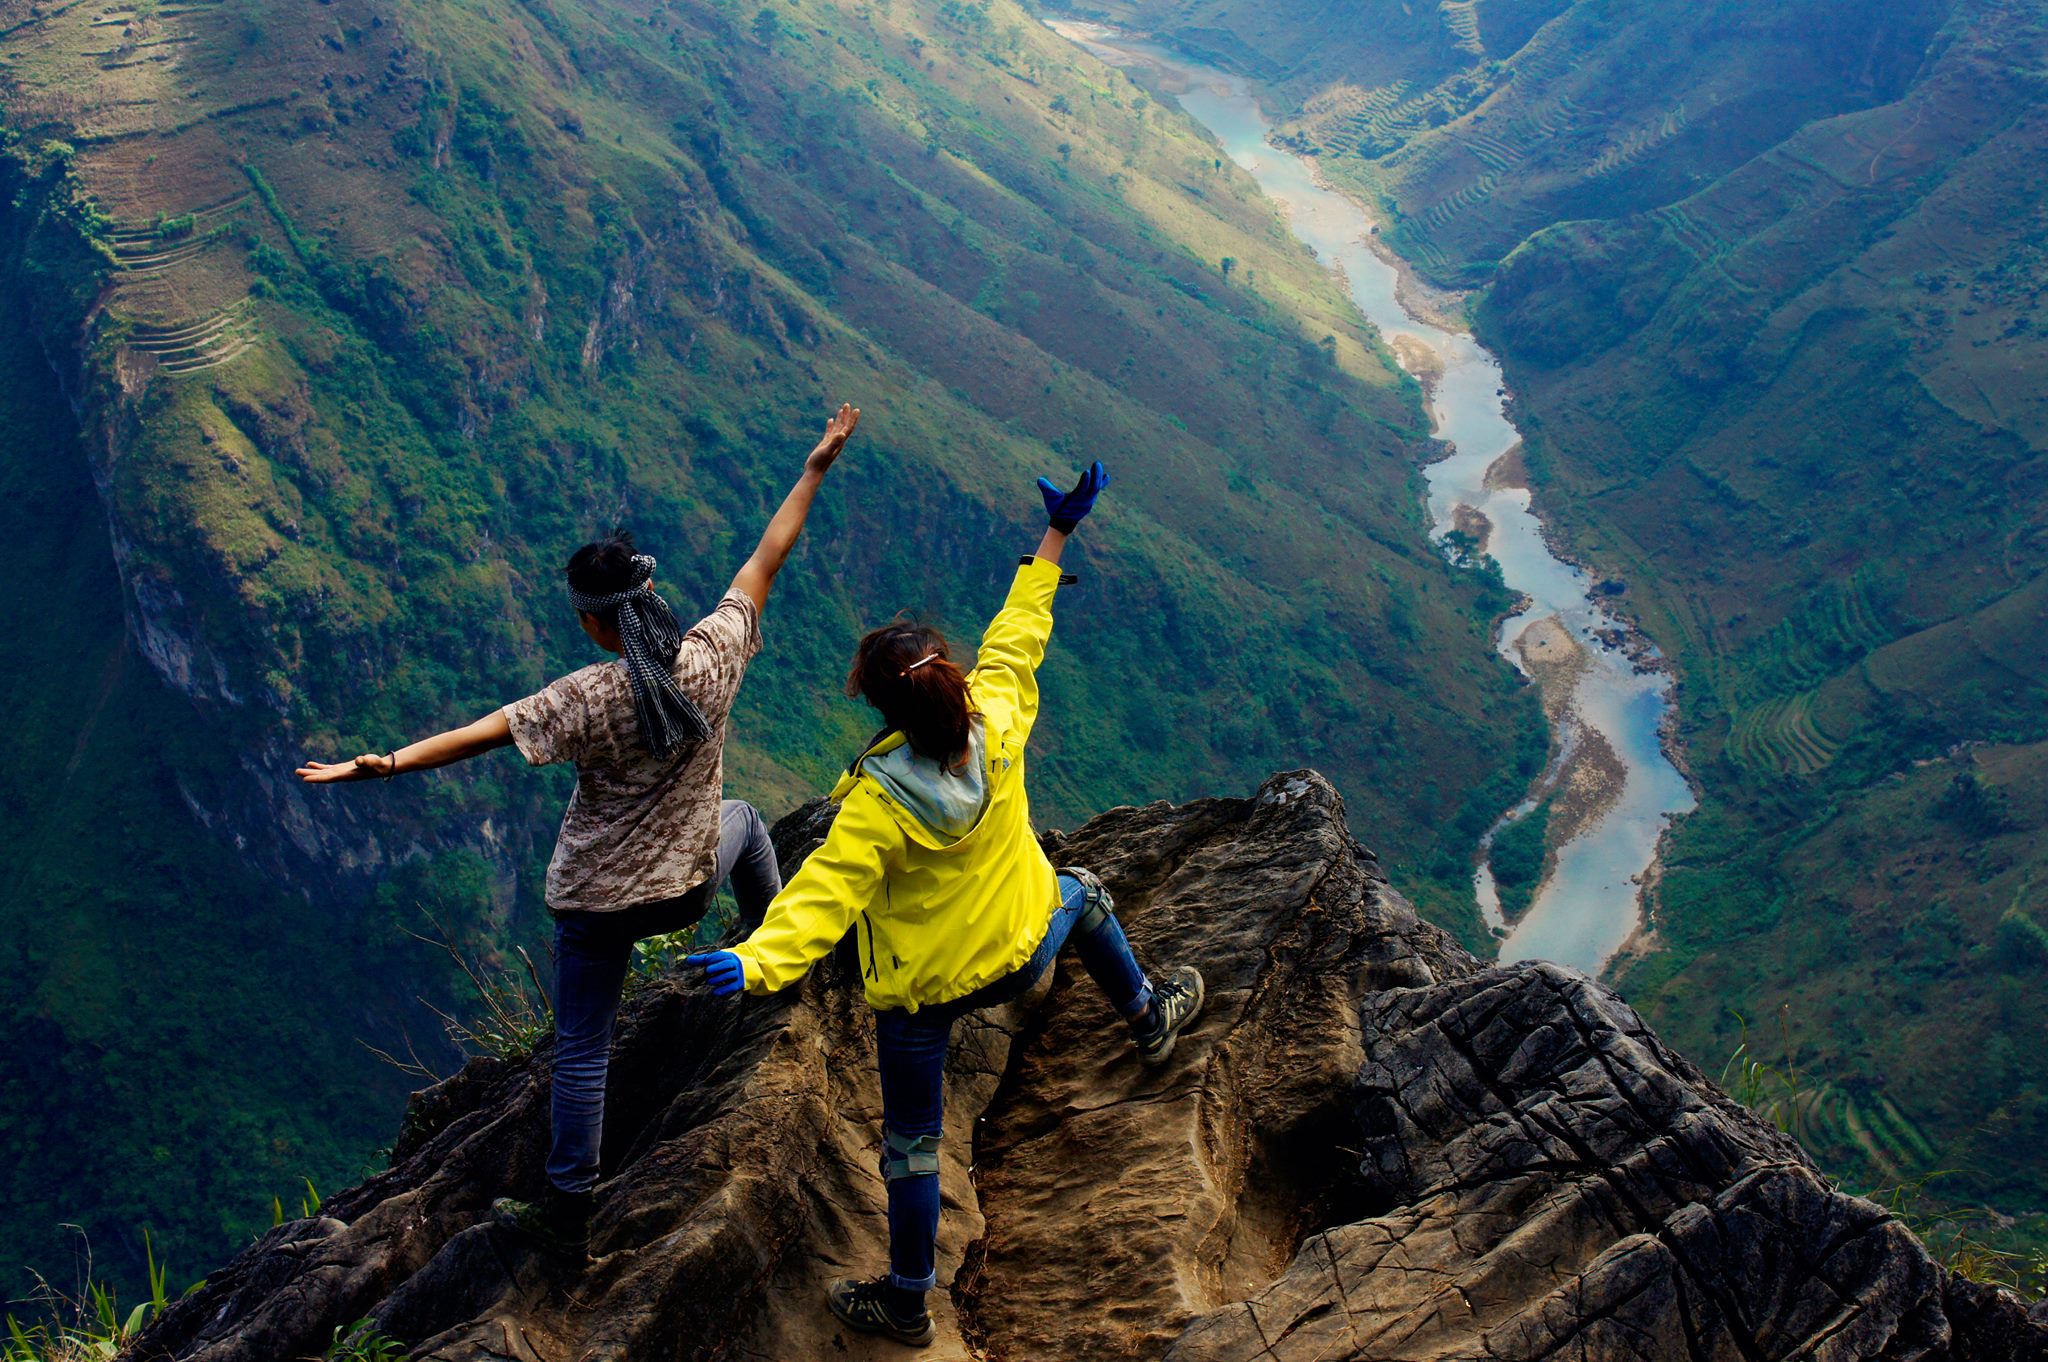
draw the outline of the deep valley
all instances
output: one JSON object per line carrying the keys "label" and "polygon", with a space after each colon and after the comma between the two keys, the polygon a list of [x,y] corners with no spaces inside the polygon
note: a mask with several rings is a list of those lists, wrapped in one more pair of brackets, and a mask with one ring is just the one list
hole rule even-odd
{"label": "deep valley", "polygon": [[[1040,817],[1057,824],[1109,806],[1239,787],[1276,767],[1313,763],[1346,782],[1357,815],[1426,909],[1477,940],[1469,850],[1544,761],[1541,714],[1487,642],[1499,584],[1445,562],[1426,540],[1417,469],[1429,450],[1418,393],[1252,185],[1170,109],[1072,50],[1011,4],[447,3],[9,3],[0,13],[7,282],[21,326],[5,404],[66,518],[17,541],[22,580],[48,580],[95,546],[91,628],[44,616],[84,658],[28,649],[11,683],[36,696],[115,681],[114,721],[26,705],[16,799],[34,809],[74,748],[139,798],[81,784],[76,817],[21,824],[34,865],[77,859],[59,884],[26,878],[0,904],[18,951],[6,981],[38,1040],[32,1123],[5,1127],[9,1268],[69,1261],[69,1222],[86,1227],[100,1271],[139,1281],[145,1228],[179,1272],[216,1259],[317,1189],[352,1180],[395,1119],[403,1083],[354,1042],[451,1064],[418,994],[472,1006],[423,932],[492,962],[540,936],[538,874],[566,786],[505,756],[419,782],[303,793],[288,774],[302,756],[347,756],[485,712],[588,657],[555,575],[575,544],[621,521],[636,528],[684,609],[716,598],[832,402],[855,398],[869,414],[767,619],[768,648],[740,701],[732,788],[775,814],[823,786],[869,729],[836,684],[860,627],[907,607],[971,633],[1034,532],[1032,479],[1103,457],[1119,479],[1063,604],[1034,781]],[[120,909],[138,887],[205,903],[236,926]],[[195,1112],[174,1122],[125,1085],[139,1065],[167,1076]],[[250,1142],[207,1139],[208,1122],[258,1112]],[[225,964],[240,982],[226,993],[200,982]]]}
{"label": "deep valley", "polygon": [[1501,354],[1539,506],[1678,668],[1682,744],[1703,804],[1671,837],[1652,904],[1657,931],[1617,976],[1623,991],[1691,1054],[1760,1058],[1802,1136],[1855,1185],[1916,1195],[2038,1244],[2048,1193],[2048,1077],[2040,1050],[2048,813],[2048,697],[2041,640],[2048,546],[2041,304],[2047,285],[2041,6],[2000,3],[1663,7],[1507,0],[1297,11],[1195,0],[1092,7],[1256,80],[1284,121],[1278,136],[1371,205],[1425,287],[1470,291],[1476,335]]}

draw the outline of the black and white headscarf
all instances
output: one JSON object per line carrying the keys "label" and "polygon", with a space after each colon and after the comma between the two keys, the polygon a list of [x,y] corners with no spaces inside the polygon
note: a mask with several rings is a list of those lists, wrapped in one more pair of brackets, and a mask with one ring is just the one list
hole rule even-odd
{"label": "black and white headscarf", "polygon": [[645,743],[654,755],[665,758],[686,742],[700,742],[711,736],[711,728],[699,709],[680,689],[672,672],[683,635],[670,605],[649,585],[657,561],[650,555],[635,555],[632,560],[636,579],[627,590],[604,595],[589,595],[569,587],[570,602],[579,611],[600,616],[615,609],[622,650]]}

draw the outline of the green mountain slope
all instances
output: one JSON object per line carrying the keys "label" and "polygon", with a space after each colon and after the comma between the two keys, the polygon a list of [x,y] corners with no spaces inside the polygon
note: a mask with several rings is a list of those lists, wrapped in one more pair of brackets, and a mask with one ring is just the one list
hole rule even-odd
{"label": "green mountain slope", "polygon": [[2048,823],[2039,799],[2048,764],[2048,422],[2039,303],[2048,282],[2042,17],[1999,5],[1960,8],[1918,82],[1896,103],[1814,124],[1709,189],[1648,216],[1546,231],[1509,258],[1480,308],[1483,332],[1502,343],[1531,432],[1531,454],[1576,542],[1631,581],[1633,605],[1684,666],[1688,748],[1712,798],[1675,839],[1660,918],[1669,950],[1623,977],[1633,994],[1696,1046],[1733,1035],[1732,1007],[1757,1016],[1789,1004],[1809,1065],[1863,1105],[1886,1104],[1924,1137],[1894,1149],[1838,1117],[1828,1131],[1842,1165],[1874,1178],[1949,1171],[1939,1190],[2018,1211],[2048,1208],[2048,1060],[2023,1040],[2048,1025],[2032,928],[2048,915]]}
{"label": "green mountain slope", "polygon": [[[1702,783],[1702,809],[1674,835],[1659,896],[1659,950],[1621,975],[1630,996],[1689,1054],[1729,1053],[1746,1015],[1772,1057],[1781,1007],[1814,1088],[1807,1139],[1863,1185],[1941,1175],[1930,1189],[1953,1205],[1984,1201],[2019,1216],[2048,1206],[2048,1059],[2042,1055],[2041,926],[2048,921],[2048,659],[2041,643],[2048,599],[2048,401],[2040,303],[2048,283],[2048,100],[2042,7],[2018,3],[1455,4],[1363,10],[1316,43],[1317,7],[1164,2],[1102,7],[1240,65],[1294,112],[1284,135],[1385,210],[1394,244],[1437,284],[1486,284],[1475,313],[1481,337],[1502,355],[1544,511],[1597,571],[1628,584],[1623,600],[1680,667],[1684,748]],[[1444,34],[1470,20],[1472,43],[1446,45]]]}
{"label": "green mountain slope", "polygon": [[[1033,542],[1031,477],[1104,457],[1118,481],[1076,558],[1083,585],[1064,597],[1035,786],[1048,821],[1117,803],[1240,787],[1271,768],[1313,762],[1340,780],[1388,859],[1458,923],[1470,845],[1543,757],[1540,717],[1486,643],[1498,588],[1445,564],[1423,539],[1414,466],[1426,449],[1418,397],[1254,189],[1181,120],[1003,3],[612,4],[346,0],[283,9],[249,0],[146,1],[23,12],[0,26],[10,278],[64,396],[113,533],[139,707],[195,749],[162,767],[136,835],[191,849],[176,871],[190,894],[226,859],[217,894],[246,915],[280,894],[332,916],[331,969],[289,995],[296,1020],[380,978],[375,1005],[321,1019],[318,1048],[420,1027],[401,1004],[427,966],[387,961],[418,898],[432,899],[462,938],[489,946],[535,932],[537,875],[563,789],[506,756],[422,781],[304,796],[287,775],[301,753],[351,753],[486,710],[588,656],[557,589],[559,561],[595,529],[632,523],[682,604],[716,599],[832,401],[857,400],[867,417],[768,615],[768,646],[738,710],[733,786],[774,810],[820,787],[869,726],[834,685],[857,629],[908,606],[968,633],[994,605],[1016,554]],[[263,1073],[295,1024],[253,1007],[239,1035],[186,1031],[164,1058]],[[188,1204],[177,1259],[211,1259],[269,1207]],[[8,1143],[6,1204],[37,1215],[58,1163]],[[133,1168],[79,1217],[108,1235],[159,1175]],[[148,1125],[146,1109],[82,1110],[56,1104],[75,1137]],[[246,973],[284,988],[277,958],[303,940],[281,924]],[[228,1166],[236,1156],[198,1142],[166,1145],[173,1168]],[[88,1037],[53,1011],[45,1048],[62,1064]],[[11,992],[44,988],[51,966],[33,955],[10,968]],[[149,998],[173,1025],[203,1005],[169,985]],[[112,891],[120,866],[82,865],[77,894]],[[366,1071],[335,1059],[324,1090],[354,1093]],[[9,894],[8,922],[40,909]]]}
{"label": "green mountain slope", "polygon": [[[0,850],[11,870],[0,906],[0,1022],[9,1038],[9,1061],[0,1070],[0,1238],[7,1298],[26,1296],[30,1263],[68,1290],[74,1252],[86,1248],[133,1290],[146,1226],[183,1287],[222,1248],[269,1224],[273,1196],[295,1209],[305,1196],[302,1178],[327,1191],[355,1182],[392,1131],[390,1114],[411,1084],[393,1068],[367,1061],[356,1036],[393,1037],[392,1018],[406,1019],[414,987],[447,1001],[448,987],[370,917],[348,921],[262,880],[192,818],[180,789],[182,775],[209,762],[215,742],[192,730],[189,706],[159,682],[124,630],[121,588],[70,410],[52,389],[49,367],[31,335],[12,326],[0,334],[0,567],[16,586],[0,605],[8,665],[0,671],[0,703],[8,716],[0,775]],[[85,1244],[66,1225],[88,1229]]]}
{"label": "green mountain slope", "polygon": [[1390,242],[1433,283],[1456,288],[1475,286],[1529,233],[1564,219],[1610,217],[1660,206],[1693,192],[1816,119],[1893,100],[1913,76],[1948,7],[1940,0],[1803,0],[1771,5],[1729,0],[1679,6],[1597,0],[1376,0],[1356,6],[1248,6],[1232,0],[1114,0],[1089,8],[1153,29],[1262,79],[1293,111],[1276,136],[1295,150],[1318,156],[1331,180],[1379,205]]}

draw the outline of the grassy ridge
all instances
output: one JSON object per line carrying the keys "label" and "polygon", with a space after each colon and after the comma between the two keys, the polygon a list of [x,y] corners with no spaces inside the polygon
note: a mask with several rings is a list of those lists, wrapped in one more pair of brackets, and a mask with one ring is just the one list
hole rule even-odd
{"label": "grassy ridge", "polygon": [[[556,588],[561,557],[593,531],[624,520],[639,530],[679,608],[707,607],[725,586],[832,401],[853,398],[868,414],[768,612],[766,651],[737,710],[732,786],[774,811],[822,786],[870,725],[834,685],[858,629],[907,606],[973,637],[1035,533],[1031,477],[1105,457],[1118,482],[1075,549],[1082,585],[1063,594],[1034,787],[1047,822],[1122,802],[1240,790],[1271,769],[1313,761],[1341,781],[1388,863],[1448,920],[1476,929],[1464,882],[1471,845],[1542,759],[1541,718],[1486,642],[1498,588],[1446,565],[1423,539],[1415,466],[1426,434],[1417,395],[1252,186],[1189,126],[1004,3],[445,3],[221,4],[47,17],[0,38],[16,283],[82,417],[82,449],[115,528],[140,686],[195,749],[176,765],[177,800],[135,814],[139,837],[190,850],[174,883],[238,909],[303,892],[338,925],[327,977],[278,996],[343,997],[363,971],[388,981],[359,1015],[317,1017],[303,1087],[360,1096],[367,1069],[336,1054],[354,1034],[389,1035],[423,962],[384,955],[423,897],[484,948],[535,935],[537,886],[563,784],[529,777],[510,755],[414,782],[303,795],[284,776],[300,753],[353,753],[482,712],[589,658]],[[104,1172],[86,1219],[105,1231],[141,1205],[175,1262],[213,1258],[247,1226],[143,1162]],[[176,1064],[192,1049],[246,1078],[292,1041],[255,1005],[245,1033],[196,1030],[175,978],[151,982]],[[297,1153],[250,1164],[182,1125],[163,1165],[272,1176]],[[62,1106],[71,1130],[139,1131],[153,1113],[118,1102]],[[269,954],[299,939],[284,931],[248,947],[247,988],[286,987]],[[21,1163],[24,1214],[40,1214],[59,1166]],[[198,916],[163,949],[168,970],[205,948]],[[65,1064],[86,1035],[59,1018],[46,1049]],[[48,961],[12,960],[9,984],[43,988]],[[389,1130],[388,1083],[351,1112]],[[261,1108],[225,1078],[190,1097]],[[357,1125],[322,1125],[333,1151],[362,1148]],[[83,866],[77,895],[89,898],[110,872]],[[37,908],[2,898],[9,922]]]}
{"label": "grassy ridge", "polygon": [[[413,18],[420,122],[396,130],[397,167],[338,175],[328,154],[245,161],[266,208],[247,258],[274,341],[197,386],[146,391],[133,430],[148,456],[127,462],[114,491],[173,581],[225,570],[257,611],[205,623],[207,639],[239,626],[232,688],[266,687],[308,738],[349,747],[402,724],[427,696],[447,703],[455,675],[406,676],[457,650],[519,666],[550,610],[547,560],[527,546],[571,544],[604,508],[655,526],[682,524],[700,598],[735,557],[828,389],[917,394],[877,408],[872,460],[849,471],[847,529],[885,536],[899,511],[935,525],[940,562],[1025,516],[1015,489],[1030,469],[1112,451],[1148,496],[1108,515],[1095,539],[1139,602],[1173,594],[1186,622],[1127,614],[1162,631],[1133,652],[1180,655],[1182,681],[1216,696],[1233,682],[1212,660],[1215,638],[1243,659],[1262,620],[1314,628],[1298,608],[1312,600],[1339,654],[1274,649],[1267,665],[1301,673],[1273,692],[1346,701],[1400,696],[1412,648],[1387,642],[1408,600],[1428,604],[1446,575],[1408,536],[1407,467],[1354,454],[1411,449],[1416,416],[1363,336],[1347,326],[1334,371],[1301,324],[1338,325],[1342,307],[1281,240],[1249,239],[1239,259],[1277,302],[1225,285],[1190,243],[1230,240],[1247,208],[1186,134],[1158,138],[1163,166],[1080,176],[1074,151],[1136,162],[1126,131],[1074,113],[1068,153],[1024,159],[1020,127],[990,122],[967,97],[1035,53],[1005,58],[994,19],[865,32],[843,90],[807,89],[788,72],[855,35],[783,21],[764,44],[714,9],[674,18],[669,59],[624,43],[619,14],[551,15],[559,35],[517,14],[425,9]],[[493,103],[521,82],[509,34],[570,58],[568,43],[619,48],[550,113],[546,94]],[[1314,735],[1240,710],[1251,729],[1210,734],[1243,752],[1206,772],[1175,766],[1188,786],[1278,754],[1270,737]],[[1225,207],[1164,237],[1165,176],[1206,172]],[[641,156],[622,128],[689,107],[702,91],[713,106]],[[874,582],[864,597],[939,607],[926,573]],[[844,721],[812,741],[800,734],[813,780],[852,737]],[[976,69],[936,82],[891,45],[910,43]],[[349,657],[372,648],[384,682],[364,709]],[[1075,85],[1065,105],[1144,104],[1138,93]],[[541,353],[518,343],[530,307],[573,321],[544,325]],[[403,188],[389,223],[341,209]],[[905,135],[908,115],[927,133],[946,125],[971,157]],[[769,140],[815,125],[817,154]],[[395,553],[404,586],[363,569]],[[851,73],[911,82],[869,92]],[[889,515],[868,509],[886,480]],[[239,466],[216,474],[223,441]],[[1286,446],[1289,468],[1255,452]],[[1017,90],[1048,82],[1010,71]],[[1181,696],[1161,694],[1173,727]]]}

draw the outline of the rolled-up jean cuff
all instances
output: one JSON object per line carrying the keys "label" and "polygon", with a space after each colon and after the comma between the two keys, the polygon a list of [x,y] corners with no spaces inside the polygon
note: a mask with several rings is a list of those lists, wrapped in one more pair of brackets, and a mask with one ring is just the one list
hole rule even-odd
{"label": "rolled-up jean cuff", "polygon": [[936,1269],[934,1272],[922,1279],[907,1279],[892,1271],[888,1275],[888,1284],[897,1289],[908,1292],[921,1293],[934,1289],[936,1284]]}

